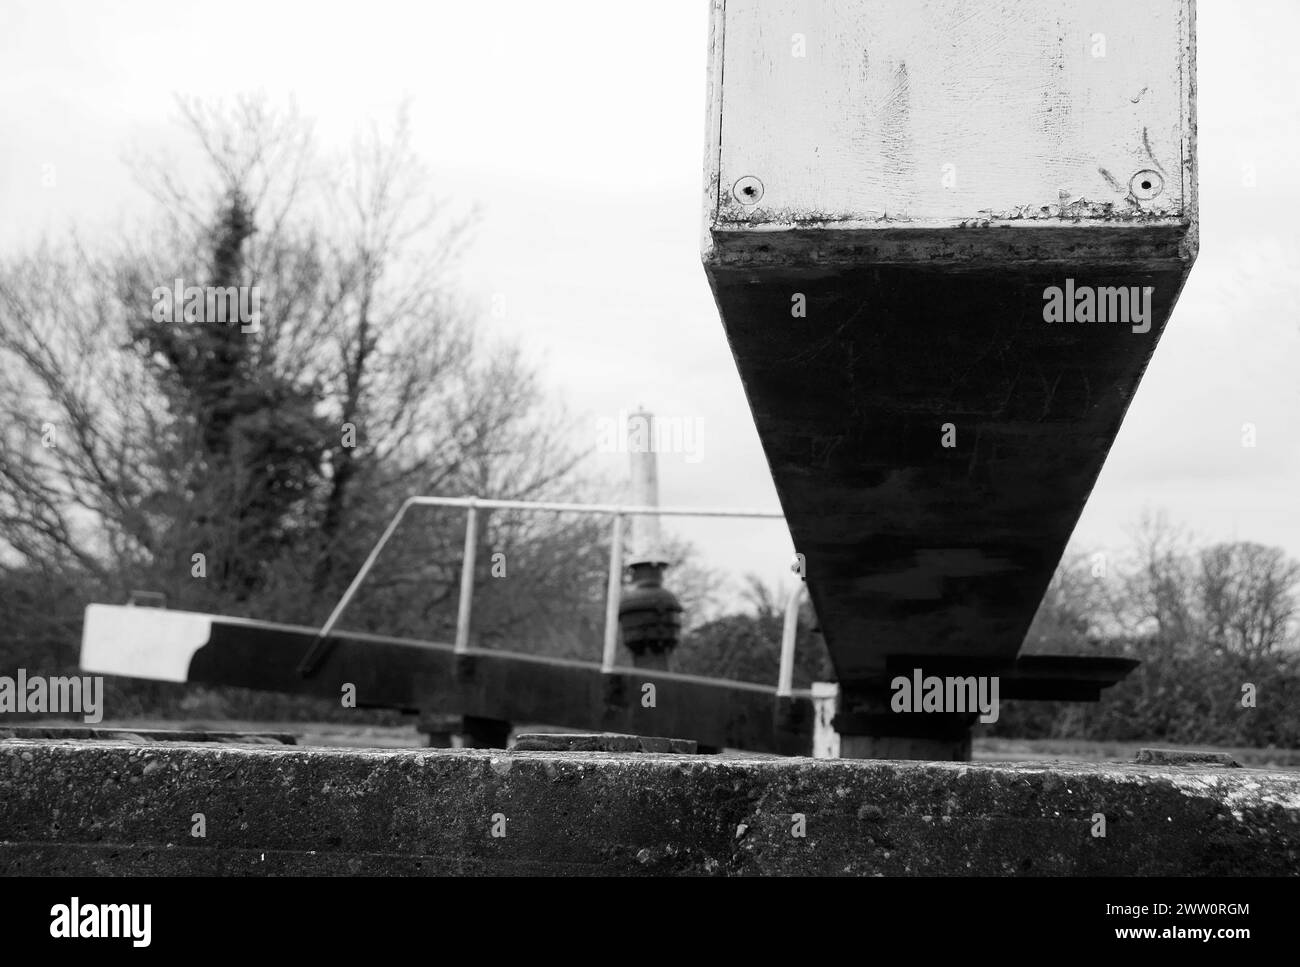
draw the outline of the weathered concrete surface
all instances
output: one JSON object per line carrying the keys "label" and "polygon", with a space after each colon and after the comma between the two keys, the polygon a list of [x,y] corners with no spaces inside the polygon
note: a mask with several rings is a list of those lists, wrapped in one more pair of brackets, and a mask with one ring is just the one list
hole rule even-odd
{"label": "weathered concrete surface", "polygon": [[291,732],[242,732],[236,731],[176,730],[33,725],[0,727],[0,739],[47,739],[58,740],[81,739],[117,739],[138,744],[179,741],[186,742],[208,742],[250,744],[297,744],[297,737]]}
{"label": "weathered concrete surface", "polygon": [[[659,754],[500,752],[481,750],[368,751],[168,744],[164,746],[11,740],[0,744],[0,872],[11,874],[237,873],[242,874],[705,874],[1200,875],[1300,873],[1300,776],[1234,768],[1077,764],[988,765],[783,759],[763,760]],[[204,815],[206,838],[192,837],[196,812]],[[1097,812],[1106,816],[1106,837],[1093,837]]]}
{"label": "weathered concrete surface", "polygon": [[1140,764],[1158,764],[1187,766],[1210,765],[1233,768],[1238,768],[1242,765],[1231,754],[1190,750],[1154,748],[1141,748],[1135,757],[1135,761]]}
{"label": "weathered concrete surface", "polygon": [[692,740],[665,737],[625,735],[612,733],[582,734],[563,733],[524,733],[517,736],[513,747],[514,751],[567,752],[633,752],[697,754],[699,744]]}

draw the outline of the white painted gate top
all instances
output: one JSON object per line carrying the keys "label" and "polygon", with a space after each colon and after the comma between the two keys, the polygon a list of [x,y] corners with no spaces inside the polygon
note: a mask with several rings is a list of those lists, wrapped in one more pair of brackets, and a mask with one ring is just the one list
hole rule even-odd
{"label": "white painted gate top", "polygon": [[982,224],[1143,223],[1185,219],[1194,211],[1193,0],[714,0],[710,146],[710,222],[715,230],[791,227],[938,228]]}

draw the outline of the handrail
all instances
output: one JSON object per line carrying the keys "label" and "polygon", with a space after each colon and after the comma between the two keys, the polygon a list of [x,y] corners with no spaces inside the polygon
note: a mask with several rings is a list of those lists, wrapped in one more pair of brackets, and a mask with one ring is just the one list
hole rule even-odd
{"label": "handrail", "polygon": [[725,508],[659,507],[636,505],[598,504],[487,499],[472,497],[457,498],[441,497],[411,497],[403,504],[403,510],[409,505],[465,507],[473,506],[490,509],[514,509],[595,514],[617,514],[630,515],[655,514],[662,516],[732,517],[782,519],[785,515],[779,511]]}
{"label": "handrail", "polygon": [[[410,507],[417,505],[466,508],[466,528],[454,652],[461,655],[468,652],[479,509],[512,509],[613,516],[602,662],[602,672],[612,672],[616,667],[618,632],[618,609],[623,567],[622,543],[624,519],[629,516],[656,514],[662,516],[779,519],[785,517],[781,512],[727,508],[656,507],[637,505],[595,504],[488,499],[473,497],[435,497],[413,496],[404,501],[314,639],[297,667],[301,675],[309,676],[329,652],[329,636]],[[785,682],[787,696],[793,665],[793,634],[787,630],[783,635],[780,682]],[[787,607],[786,625],[791,621]],[[792,652],[787,663],[786,648]],[[794,613],[797,624],[797,601]]]}
{"label": "handrail", "polygon": [[788,596],[784,616],[777,691],[778,698],[791,696],[793,692],[793,673],[799,611],[800,602],[806,587],[801,580]]}

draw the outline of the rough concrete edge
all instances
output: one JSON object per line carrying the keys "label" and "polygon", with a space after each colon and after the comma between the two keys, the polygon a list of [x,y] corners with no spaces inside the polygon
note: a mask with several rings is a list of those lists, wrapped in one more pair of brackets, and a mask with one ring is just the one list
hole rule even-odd
{"label": "rough concrete edge", "polygon": [[[1176,875],[1300,874],[1300,775],[1245,769],[1072,762],[986,763],[741,758],[663,753],[517,752],[503,750],[311,749],[288,747],[219,747],[201,743],[142,746],[132,743],[11,740],[0,744],[0,789],[23,793],[6,811],[18,825],[0,832],[0,873],[37,869],[117,875],[127,872],[271,871],[247,857],[293,841],[294,869],[344,873],[455,870],[484,873],[580,871],[628,874],[968,875],[974,859],[978,875],[1141,875],[1155,872]],[[383,829],[343,841],[315,829],[304,838],[294,824],[268,819],[269,827],[202,850],[180,852],[153,836],[155,816],[112,831],[137,810],[172,809],[167,763],[200,773],[196,789],[226,788],[220,773],[233,768],[291,810],[320,802],[334,772],[355,787],[397,789],[401,804],[382,798],[373,807],[404,817],[396,838]],[[54,794],[22,775],[29,766],[59,770],[76,761],[85,752],[89,783],[74,788],[74,814],[107,834],[81,839],[43,835],[41,802]],[[522,794],[537,807],[508,852],[485,844],[468,825],[462,799],[481,811]],[[1117,852],[1086,835],[1093,802],[1117,806],[1114,822],[1138,817],[1137,834],[1113,839]],[[330,831],[338,833],[370,810],[353,797],[330,801]],[[806,806],[820,833],[797,848],[781,818]],[[284,783],[293,774],[327,778],[325,790]],[[155,771],[164,785],[125,793],[124,781],[135,783]],[[597,837],[585,818],[593,807],[606,826]],[[581,819],[564,823],[569,802],[585,804]],[[101,818],[98,780],[112,781]],[[399,851],[381,848],[386,839],[407,844]]]}
{"label": "rough concrete edge", "polygon": [[491,760],[506,758],[541,760],[557,756],[570,763],[589,762],[594,765],[616,762],[683,764],[699,769],[721,768],[778,772],[811,767],[816,770],[850,769],[855,770],[944,771],[959,775],[974,772],[1033,774],[1052,772],[1064,776],[1115,775],[1130,779],[1180,779],[1209,775],[1294,786],[1298,797],[1293,806],[1300,810],[1300,773],[1255,767],[1223,765],[1211,762],[1182,765],[1129,762],[1098,762],[1070,759],[1001,760],[962,762],[874,759],[818,759],[804,756],[756,757],[725,754],[693,754],[662,752],[619,752],[492,749],[318,747],[262,744],[234,745],[184,740],[153,744],[111,739],[38,739],[0,738],[0,751],[58,746],[105,750],[115,749],[137,755],[146,752],[171,753],[187,750],[214,756],[253,756],[328,759],[387,759],[435,756]]}

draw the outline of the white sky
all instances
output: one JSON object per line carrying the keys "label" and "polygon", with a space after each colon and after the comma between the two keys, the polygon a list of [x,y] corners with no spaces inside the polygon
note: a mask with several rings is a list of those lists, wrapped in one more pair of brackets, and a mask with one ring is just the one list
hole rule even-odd
{"label": "white sky", "polygon": [[[551,386],[580,417],[578,442],[594,451],[592,469],[611,477],[626,474],[626,454],[594,454],[598,422],[643,403],[661,416],[702,420],[701,460],[661,456],[661,498],[665,504],[777,507],[775,493],[699,260],[707,23],[706,0],[582,0],[394,3],[5,0],[0,10],[0,252],[76,226],[86,235],[111,230],[141,204],[122,159],[127,150],[175,151],[174,93],[215,97],[259,89],[315,118],[323,149],[341,148],[371,118],[386,120],[409,95],[416,145],[446,196],[478,203],[483,215],[465,263],[465,287],[486,309],[495,295],[506,311],[490,323],[523,343]],[[1300,558],[1300,313],[1296,307],[1300,203],[1300,61],[1293,52],[1300,19],[1296,0],[1201,0],[1198,20],[1201,255],[1080,523],[1075,540],[1086,547],[1117,546],[1143,507],[1162,507],[1206,538],[1247,539],[1282,545]],[[687,522],[672,528],[700,544],[709,561],[734,576],[755,570],[771,581],[786,575],[791,548],[783,523]],[[1240,446],[1245,422],[1257,424],[1257,448]],[[55,188],[40,183],[47,164],[55,165]],[[1255,187],[1242,183],[1246,164],[1256,167]]]}

